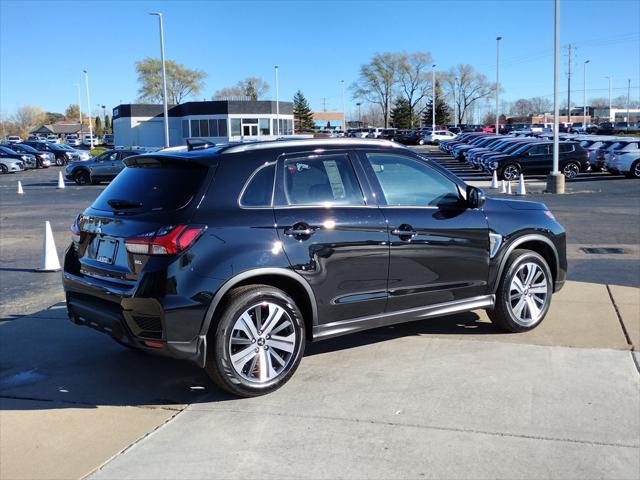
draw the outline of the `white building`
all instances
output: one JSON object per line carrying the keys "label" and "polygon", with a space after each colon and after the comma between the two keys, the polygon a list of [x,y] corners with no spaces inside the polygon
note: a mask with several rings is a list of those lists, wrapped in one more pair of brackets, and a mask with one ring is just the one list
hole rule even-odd
{"label": "white building", "polygon": [[[275,101],[204,101],[202,102],[189,102],[169,107],[169,136],[171,145],[184,145],[187,138],[205,138],[214,143],[222,143],[245,140],[267,140],[293,134],[293,103],[280,101],[278,114]],[[115,144],[121,146],[164,147],[163,105],[143,104],[121,104],[113,109],[113,131]]]}

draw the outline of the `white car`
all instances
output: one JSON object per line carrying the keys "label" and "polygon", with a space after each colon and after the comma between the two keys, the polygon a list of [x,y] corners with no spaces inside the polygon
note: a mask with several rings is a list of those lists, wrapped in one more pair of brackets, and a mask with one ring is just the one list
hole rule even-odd
{"label": "white car", "polygon": [[83,145],[90,146],[95,146],[99,144],[98,139],[95,135],[94,135],[85,134],[82,141]]}
{"label": "white car", "polygon": [[604,153],[604,161],[605,167],[607,164],[614,154],[620,153],[624,153],[640,149],[640,140],[629,137],[625,139],[621,138],[615,143],[610,146]]}
{"label": "white car", "polygon": [[382,128],[370,128],[369,127],[368,132],[366,137],[369,138],[380,138],[384,129]]}
{"label": "white car", "polygon": [[640,178],[640,148],[626,151],[618,151],[610,156],[605,165],[608,171],[615,174],[620,173],[633,178]]}
{"label": "white car", "polygon": [[444,130],[437,130],[429,133],[424,137],[427,142],[437,142],[445,140],[451,140],[457,137],[457,134]]}
{"label": "white car", "polygon": [[74,134],[70,134],[65,137],[65,142],[67,145],[75,147],[75,146],[79,146],[81,143],[79,138],[78,135]]}
{"label": "white car", "polygon": [[53,134],[49,134],[46,138],[46,141],[52,143],[56,143],[56,145],[59,141],[59,139],[57,135]]}
{"label": "white car", "polygon": [[21,137],[20,136],[12,135],[10,136],[8,136],[7,139],[8,143],[18,143],[22,141]]}

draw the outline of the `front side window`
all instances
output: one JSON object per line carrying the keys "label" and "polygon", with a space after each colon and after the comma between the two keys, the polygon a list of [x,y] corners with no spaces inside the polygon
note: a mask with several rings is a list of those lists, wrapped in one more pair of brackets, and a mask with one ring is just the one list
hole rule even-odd
{"label": "front side window", "polygon": [[284,162],[283,175],[284,196],[286,204],[291,205],[364,205],[364,199],[352,165],[346,154],[334,154],[336,155],[311,156],[286,159]]}
{"label": "front side window", "polygon": [[452,181],[423,162],[399,155],[384,153],[366,153],[367,158],[374,172],[389,206],[441,206],[458,204],[460,198],[457,185]]}

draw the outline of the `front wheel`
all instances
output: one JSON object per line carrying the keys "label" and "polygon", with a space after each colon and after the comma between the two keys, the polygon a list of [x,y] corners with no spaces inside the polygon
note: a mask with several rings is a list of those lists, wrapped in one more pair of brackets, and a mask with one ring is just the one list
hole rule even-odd
{"label": "front wheel", "polygon": [[90,175],[87,171],[83,170],[81,170],[76,173],[73,178],[74,178],[75,183],[79,185],[86,185],[90,183],[91,181]]}
{"label": "front wheel", "polygon": [[520,174],[520,168],[516,165],[510,164],[505,166],[502,171],[501,178],[507,181],[511,181],[519,179]]}
{"label": "front wheel", "polygon": [[64,159],[63,159],[60,157],[56,157],[55,162],[57,166],[64,166]]}
{"label": "front wheel", "polygon": [[8,172],[8,167],[3,164],[0,164],[0,173],[3,174],[7,174]]}
{"label": "front wheel", "polygon": [[424,145],[425,143],[424,139],[420,139],[418,142],[418,145]]}
{"label": "front wheel", "polygon": [[284,292],[274,287],[263,285],[253,285],[236,289],[229,295],[224,311],[217,325],[210,330],[208,343],[211,347],[208,352],[205,370],[213,381],[220,387],[238,396],[251,397],[269,393],[283,386],[291,377],[297,368],[302,358],[305,344],[305,329],[301,313],[293,300]]}
{"label": "front wheel", "polygon": [[515,333],[531,330],[541,323],[549,309],[553,290],[551,272],[545,259],[537,253],[529,250],[516,249],[512,252],[508,260],[496,293],[496,302],[493,310],[488,310],[488,316],[495,325],[506,331]]}
{"label": "front wheel", "polygon": [[631,178],[640,178],[640,160],[636,160],[631,166],[627,176]]}
{"label": "front wheel", "polygon": [[577,163],[573,162],[568,162],[563,168],[563,173],[566,179],[571,180],[575,178],[576,178],[580,171],[580,167]]}

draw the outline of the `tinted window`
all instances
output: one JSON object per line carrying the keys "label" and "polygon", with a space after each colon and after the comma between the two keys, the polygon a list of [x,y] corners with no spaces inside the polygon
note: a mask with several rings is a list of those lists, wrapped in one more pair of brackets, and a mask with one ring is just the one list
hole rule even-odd
{"label": "tinted window", "polygon": [[388,205],[401,206],[436,206],[451,205],[459,202],[459,192],[456,184],[424,163],[407,157],[384,153],[368,153],[367,157],[380,184]]}
{"label": "tinted window", "polygon": [[287,204],[292,205],[321,205],[327,203],[341,205],[364,205],[363,196],[349,158],[345,155],[315,156],[291,158],[284,161],[284,191]]}
{"label": "tinted window", "polygon": [[548,145],[544,144],[546,145],[535,145],[531,147],[528,151],[529,156],[530,155],[543,155],[547,153],[548,153]]}
{"label": "tinted window", "polygon": [[252,176],[244,190],[240,201],[241,205],[253,207],[264,206],[270,206],[272,197],[274,177],[275,175],[275,163],[260,167]]}
{"label": "tinted window", "polygon": [[200,136],[200,124],[199,120],[191,120],[191,136],[196,137]]}
{"label": "tinted window", "polygon": [[136,166],[124,168],[115,179],[98,197],[93,204],[93,208],[106,211],[118,210],[108,204],[109,200],[122,200],[136,203],[141,202],[143,207],[137,208],[128,208],[120,211],[140,213],[155,211],[166,211],[175,210],[187,205],[192,199],[206,175],[206,168],[193,166],[189,168],[170,166]]}
{"label": "tinted window", "polygon": [[560,144],[559,147],[560,147],[559,152],[561,153],[565,153],[572,152],[576,149],[575,148],[573,144]]}

